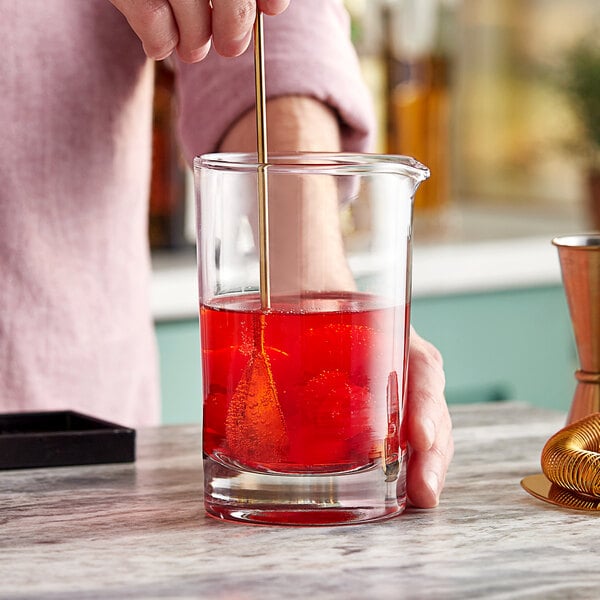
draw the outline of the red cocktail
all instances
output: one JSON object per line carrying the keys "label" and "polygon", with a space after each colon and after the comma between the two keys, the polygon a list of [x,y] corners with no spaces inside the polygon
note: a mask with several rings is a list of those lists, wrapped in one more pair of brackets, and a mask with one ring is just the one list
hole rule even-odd
{"label": "red cocktail", "polygon": [[[380,460],[389,465],[398,461],[398,448],[404,444],[400,439],[400,387],[404,370],[405,306],[386,307],[371,295],[353,293],[329,293],[325,294],[273,298],[269,312],[261,312],[257,295],[222,296],[210,306],[201,306],[204,391],[204,453],[218,461],[264,472],[316,474],[353,471],[367,467]],[[264,358],[258,369],[254,361],[262,354]]]}

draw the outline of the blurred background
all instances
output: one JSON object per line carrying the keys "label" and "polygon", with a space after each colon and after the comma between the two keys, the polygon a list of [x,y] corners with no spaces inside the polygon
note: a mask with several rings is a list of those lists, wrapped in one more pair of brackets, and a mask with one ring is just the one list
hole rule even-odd
{"label": "blurred background", "polygon": [[[572,398],[577,358],[556,255],[550,241],[555,235],[600,230],[600,4],[597,0],[344,0],[351,17],[352,36],[378,115],[376,151],[411,155],[430,167],[433,176],[416,192],[415,211],[412,321],[419,331],[438,346],[445,357],[448,402],[519,400],[566,411]],[[161,358],[164,422],[199,420],[201,403],[195,272],[193,187],[190,173],[178,152],[174,123],[176,112],[172,74],[164,63],[157,63],[154,121],[154,160],[149,225],[154,267],[153,298]],[[361,226],[370,219],[369,206],[353,206],[348,226],[350,235],[360,236]]]}
{"label": "blurred background", "polygon": [[493,204],[518,207],[526,204],[544,211],[579,212],[587,191],[588,158],[585,146],[588,133],[579,118],[577,98],[571,97],[567,79],[572,48],[587,39],[596,56],[596,71],[589,74],[590,79],[600,80],[600,51],[596,41],[600,36],[600,4],[593,0],[344,0],[352,16],[354,41],[377,106],[379,121],[378,150],[412,155],[432,168],[431,181],[422,189],[416,203],[419,212],[445,210],[457,204]]}

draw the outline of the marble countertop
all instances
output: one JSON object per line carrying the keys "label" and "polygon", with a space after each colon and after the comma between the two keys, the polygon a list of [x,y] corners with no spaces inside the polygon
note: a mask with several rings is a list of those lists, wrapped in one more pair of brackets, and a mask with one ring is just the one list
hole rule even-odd
{"label": "marble countertop", "polygon": [[282,598],[422,598],[429,599],[599,598],[600,590],[597,513],[569,511],[540,502],[524,492],[518,483],[523,476],[539,471],[539,457],[544,441],[564,424],[564,415],[512,403],[453,407],[456,454],[439,507],[432,510],[409,509],[395,520],[350,527],[300,528],[230,524],[205,517],[202,506],[200,431],[197,426],[165,427],[138,431],[138,459],[134,465],[109,465],[0,472],[0,599],[151,598],[277,599]]}

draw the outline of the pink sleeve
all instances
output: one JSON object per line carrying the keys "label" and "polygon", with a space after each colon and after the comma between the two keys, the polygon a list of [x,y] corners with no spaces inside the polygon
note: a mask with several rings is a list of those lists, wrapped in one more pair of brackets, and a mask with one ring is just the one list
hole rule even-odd
{"label": "pink sleeve", "polygon": [[[371,98],[361,76],[357,58],[349,37],[349,18],[340,0],[292,0],[290,7],[280,16],[265,18],[266,85],[268,98],[286,95],[304,95],[313,97],[327,104],[337,111],[342,125],[343,147],[344,151],[369,151],[373,140],[374,120]],[[235,58],[221,58],[213,49],[205,60],[194,65],[179,63],[180,125],[183,148],[188,160],[202,153],[215,151],[228,128],[240,117],[254,106],[253,52],[251,47],[242,56]]]}

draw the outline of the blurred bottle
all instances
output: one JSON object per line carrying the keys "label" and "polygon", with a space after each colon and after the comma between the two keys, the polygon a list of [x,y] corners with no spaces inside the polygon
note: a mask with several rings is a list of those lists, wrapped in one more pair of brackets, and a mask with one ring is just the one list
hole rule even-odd
{"label": "blurred bottle", "polygon": [[187,182],[186,167],[178,146],[176,130],[176,121],[177,111],[175,95],[175,74],[166,61],[155,62],[155,86],[153,110],[153,142],[151,183],[149,209],[149,237],[151,249],[178,249],[188,244],[185,234],[186,206],[186,188]]}
{"label": "blurred bottle", "polygon": [[415,199],[415,209],[416,213],[435,212],[445,206],[450,198],[450,77],[451,57],[450,46],[452,10],[451,4],[442,0],[389,0],[387,8],[388,124],[388,153],[411,155],[431,169],[431,178],[420,187]]}
{"label": "blurred bottle", "polygon": [[362,74],[373,100],[377,122],[377,128],[375,144],[375,151],[383,153],[387,151],[388,87],[387,78],[384,9],[387,4],[388,0],[343,0],[351,18],[352,41],[357,51]]}

